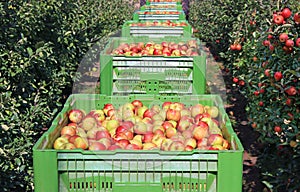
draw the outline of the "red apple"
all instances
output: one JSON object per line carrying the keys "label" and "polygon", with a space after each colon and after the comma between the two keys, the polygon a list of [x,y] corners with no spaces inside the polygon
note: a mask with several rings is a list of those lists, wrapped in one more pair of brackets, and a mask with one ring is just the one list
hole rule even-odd
{"label": "red apple", "polygon": [[96,141],[92,143],[91,143],[88,148],[88,150],[106,150],[106,146],[102,143]]}
{"label": "red apple", "polygon": [[285,45],[288,47],[293,47],[294,45],[294,41],[292,39],[288,39],[287,41],[286,39]]}
{"label": "red apple", "polygon": [[290,86],[290,87],[285,90],[285,91],[288,95],[293,96],[297,94],[297,91],[295,87],[294,86]]}
{"label": "red apple", "polygon": [[164,121],[161,126],[166,130],[171,127],[175,127],[174,126],[170,121]]}
{"label": "red apple", "polygon": [[125,149],[127,145],[131,144],[130,143],[129,140],[125,139],[119,139],[121,140],[117,140],[116,143],[118,145],[123,149]]}
{"label": "red apple", "polygon": [[124,148],[127,150],[140,150],[141,149],[138,145],[130,143],[131,144],[129,144]]}
{"label": "red apple", "polygon": [[63,135],[67,134],[71,136],[75,135],[76,133],[76,129],[74,127],[70,126],[64,126],[61,130],[60,134]]}
{"label": "red apple", "polygon": [[108,114],[107,114],[109,110],[114,109],[114,108],[113,104],[109,103],[108,103],[104,105],[103,109],[102,109],[105,115],[108,116]]}
{"label": "red apple", "polygon": [[98,131],[97,130],[95,139],[98,140],[102,138],[111,138],[111,135],[108,131],[104,130],[100,130],[102,131]]}
{"label": "red apple", "polygon": [[300,13],[295,13],[293,18],[296,23],[299,24],[300,22]]}
{"label": "red apple", "polygon": [[166,119],[168,120],[179,121],[181,117],[181,115],[180,111],[173,109],[169,108],[166,113]]}
{"label": "red apple", "polygon": [[144,112],[143,117],[143,118],[148,117],[149,118],[151,118],[156,114],[153,110],[149,109],[148,109]]}
{"label": "red apple", "polygon": [[204,139],[197,140],[197,149],[207,149],[208,143],[208,142],[207,138],[202,138]]}
{"label": "red apple", "polygon": [[281,33],[279,37],[279,41],[282,42],[286,42],[286,41],[288,38],[288,34],[285,33]]}
{"label": "red apple", "polygon": [[84,117],[85,115],[85,114],[82,110],[78,109],[73,109],[69,111],[68,116],[69,120],[72,122],[76,123],[80,123]]}
{"label": "red apple", "polygon": [[167,101],[162,104],[162,109],[166,110],[169,109],[170,105],[172,102]]}
{"label": "red apple", "polygon": [[118,144],[114,144],[110,146],[109,146],[108,150],[113,150],[122,149],[121,146],[117,145]]}
{"label": "red apple", "polygon": [[281,15],[275,15],[273,18],[274,24],[275,22],[278,26],[279,25],[283,24],[284,20],[284,17]]}
{"label": "red apple", "polygon": [[276,81],[280,81],[281,80],[283,76],[281,72],[275,72],[274,77]]}
{"label": "red apple", "polygon": [[100,122],[104,121],[105,117],[105,115],[103,111],[104,110],[93,110],[89,112],[89,115],[91,115],[95,117],[98,122]]}
{"label": "red apple", "polygon": [[292,13],[290,9],[286,7],[287,8],[285,8],[281,11],[281,15],[285,18],[283,19],[286,19],[290,17]]}
{"label": "red apple", "polygon": [[171,128],[166,129],[165,133],[167,138],[170,138],[177,134],[177,129],[173,127],[169,127]]}
{"label": "red apple", "polygon": [[142,136],[142,141],[143,143],[152,142],[152,141],[154,134],[153,132],[148,132],[143,135]]}
{"label": "red apple", "polygon": [[134,107],[138,108],[143,106],[143,103],[139,100],[135,100],[131,102]]}
{"label": "red apple", "polygon": [[102,138],[98,140],[97,141],[103,144],[103,146],[104,144],[107,150],[113,143],[112,139],[110,138],[102,137],[104,138]]}
{"label": "red apple", "polygon": [[220,135],[218,134],[210,134],[208,138],[208,145],[223,145],[224,138]]}
{"label": "red apple", "polygon": [[78,135],[74,135],[70,137],[69,136],[68,141],[73,144],[74,144],[75,139],[78,137],[81,137]]}
{"label": "red apple", "polygon": [[295,43],[296,47],[300,47],[300,37],[296,39]]}

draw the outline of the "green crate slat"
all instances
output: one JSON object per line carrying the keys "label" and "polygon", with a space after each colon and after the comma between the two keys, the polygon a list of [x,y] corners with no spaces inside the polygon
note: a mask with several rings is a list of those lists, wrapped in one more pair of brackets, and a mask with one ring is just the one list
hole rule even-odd
{"label": "green crate slat", "polygon": [[169,4],[155,4],[153,5],[145,5],[141,7],[140,8],[141,11],[162,10],[178,11],[182,11],[183,10],[182,5],[171,4],[167,5]]}
{"label": "green crate slat", "polygon": [[133,14],[133,20],[137,21],[154,20],[186,20],[186,17],[184,12],[183,11],[179,11],[178,10],[179,14],[143,14],[148,11],[138,11]]}
{"label": "green crate slat", "polygon": [[[195,95],[173,96],[147,95],[113,96],[109,96],[92,94],[74,94],[69,96],[61,112],[57,115],[48,131],[41,136],[33,148],[34,183],[36,192],[40,192],[49,191],[53,192],[74,191],[80,192],[87,191],[112,191],[116,192],[127,191],[149,191],[153,192],[168,191],[189,191],[240,192],[242,189],[242,165],[243,147],[232,127],[221,99],[219,95]],[[59,136],[61,128],[67,124],[68,119],[67,114],[69,110],[77,108],[87,111],[94,109],[100,109],[107,103],[112,103],[116,108],[135,99],[139,99],[149,107],[154,104],[162,105],[164,101],[182,102],[187,106],[195,105],[196,103],[200,103],[204,105],[215,106],[219,108],[220,116],[218,117],[224,138],[228,140],[231,144],[230,150],[197,150],[182,152],[151,150],[147,151],[143,150],[90,151],[77,149],[73,150],[57,150],[51,149],[55,140]]]}
{"label": "green crate slat", "polygon": [[[158,38],[168,36],[175,36],[180,37],[191,38],[193,33],[191,25],[186,21],[172,21],[170,22],[177,23],[182,23],[186,25],[187,26],[131,26],[129,25],[140,23],[140,22],[134,21],[128,21],[123,24],[122,29],[122,37],[139,36],[148,36],[152,38]],[[143,24],[144,23],[153,22],[155,21],[149,21],[145,22],[141,22]],[[160,22],[167,22],[164,20],[160,20],[162,21],[157,21]]]}
{"label": "green crate slat", "polygon": [[[191,38],[177,38],[173,37],[154,39],[147,37],[140,37],[138,38],[112,38],[100,56],[100,93],[108,95],[114,95],[114,93],[120,93],[120,89],[116,88],[114,81],[121,80],[137,80],[137,79],[150,82],[144,86],[137,84],[136,90],[131,90],[136,93],[139,92],[145,94],[157,94],[170,93],[170,89],[174,91],[172,93],[185,94],[204,94],[206,89],[206,58],[205,53],[199,56],[189,57],[174,57],[152,56],[131,57],[119,56],[114,56],[110,55],[111,51],[121,43],[125,42],[129,43],[136,42],[148,42],[150,39],[155,42],[170,41],[177,42],[175,43],[191,40]],[[172,87],[168,90],[163,91],[159,89],[163,83],[159,81],[170,81],[172,80],[176,81],[172,85],[166,83]],[[182,86],[182,82],[179,83],[178,80],[187,81],[187,86]],[[127,90],[126,94],[130,94],[129,90]],[[142,89],[147,91],[139,91]],[[199,40],[197,44],[200,44]]]}
{"label": "green crate slat", "polygon": [[178,1],[170,2],[166,1],[156,2],[150,1],[146,1],[146,5],[161,5],[165,4],[172,5],[181,5],[182,3],[182,1]]}

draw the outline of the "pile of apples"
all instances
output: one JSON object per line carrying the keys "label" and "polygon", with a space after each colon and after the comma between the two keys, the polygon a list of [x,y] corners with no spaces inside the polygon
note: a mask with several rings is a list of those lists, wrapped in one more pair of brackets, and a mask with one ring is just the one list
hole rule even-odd
{"label": "pile of apples", "polygon": [[187,42],[181,42],[177,43],[173,42],[163,42],[159,43],[151,42],[143,43],[145,42],[131,43],[122,43],[110,53],[113,55],[136,56],[153,56],[151,55],[160,56],[197,56],[199,55],[198,51],[199,49],[198,44],[196,40],[190,40]]}
{"label": "pile of apples", "polygon": [[109,103],[104,105],[103,109],[91,110],[87,115],[83,110],[77,109],[73,109],[68,112],[69,123],[60,130],[60,135],[55,141],[53,146],[55,149],[111,150],[122,149],[131,150],[151,150],[156,149],[166,151],[181,151],[204,150],[226,150],[230,149],[230,143],[222,136],[222,132],[218,121],[219,111],[216,106],[207,106],[199,104],[187,107],[182,103],[178,102],[164,102],[161,106],[157,105],[153,105],[150,107],[145,106],[140,100],[136,100],[124,104],[116,109],[113,104]]}
{"label": "pile of apples", "polygon": [[173,21],[168,20],[166,21],[151,21],[141,22],[137,22],[129,24],[129,26],[131,26],[145,27],[152,26],[150,27],[154,26],[162,26],[167,27],[165,26],[172,27],[185,26],[189,25],[185,22]]}
{"label": "pile of apples", "polygon": [[145,5],[145,7],[144,5],[145,9],[175,9],[178,7],[175,5]]}
{"label": "pile of apples", "polygon": [[149,2],[181,2],[181,0],[149,0]]}
{"label": "pile of apples", "polygon": [[141,15],[178,15],[182,12],[178,11],[169,11],[163,10],[165,11],[161,10],[157,10],[155,11],[139,11],[138,14]]}

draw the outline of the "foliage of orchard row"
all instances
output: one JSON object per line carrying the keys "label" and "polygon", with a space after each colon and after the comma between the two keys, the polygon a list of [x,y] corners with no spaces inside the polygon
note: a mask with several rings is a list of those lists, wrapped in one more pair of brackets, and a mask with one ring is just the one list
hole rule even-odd
{"label": "foliage of orchard row", "polygon": [[24,0],[20,1],[1,1],[0,6],[0,18],[1,22],[0,41],[0,93],[0,139],[0,183],[3,191],[32,191],[33,187],[32,152],[33,145],[41,135],[45,128],[50,126],[51,122],[72,90],[72,83],[81,76],[76,72],[81,60],[90,47],[98,40],[119,28],[124,22],[132,17],[134,6],[119,0],[107,1],[103,0],[93,1],[57,1],[53,0],[43,1],[34,0],[30,1]]}
{"label": "foliage of orchard row", "polygon": [[233,75],[232,83],[246,98],[248,102],[246,109],[251,126],[260,133],[260,141],[265,145],[265,151],[262,151],[259,161],[263,181],[267,187],[275,191],[292,191],[300,189],[300,179],[299,175],[300,167],[300,120],[300,99],[300,71],[300,11],[299,2],[292,0],[288,1],[272,0],[268,1],[226,0],[218,0],[214,1],[195,1],[191,4],[190,15],[190,22],[198,31],[197,36],[208,43],[215,54],[215,59],[224,61],[224,71]]}

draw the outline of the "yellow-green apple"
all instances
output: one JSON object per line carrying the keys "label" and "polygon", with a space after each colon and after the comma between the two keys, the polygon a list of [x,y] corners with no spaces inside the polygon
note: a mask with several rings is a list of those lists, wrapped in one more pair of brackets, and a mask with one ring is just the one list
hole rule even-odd
{"label": "yellow-green apple", "polygon": [[151,109],[150,107],[151,111],[152,111],[156,114],[157,113],[159,113],[161,109],[159,105],[153,105],[152,107],[151,105]]}
{"label": "yellow-green apple", "polygon": [[171,56],[181,56],[181,54],[180,50],[176,49],[172,51]]}
{"label": "yellow-green apple", "polygon": [[168,151],[170,147],[170,146],[173,142],[174,141],[168,138],[166,138],[162,141],[161,146],[161,148],[159,149],[166,151]]}
{"label": "yellow-green apple", "polygon": [[180,111],[181,115],[182,118],[184,116],[191,117],[191,111],[186,108],[185,108]]}
{"label": "yellow-green apple", "polygon": [[185,150],[185,146],[182,142],[178,141],[173,141],[170,146],[169,149],[169,151],[184,151]]}
{"label": "yellow-green apple", "polygon": [[76,129],[77,133],[78,136],[87,138],[87,136],[86,131],[82,128],[77,127],[79,128]]}
{"label": "yellow-green apple", "polygon": [[154,44],[153,48],[157,50],[163,50],[163,46],[162,45],[157,43],[158,44]]}
{"label": "yellow-green apple", "polygon": [[184,109],[185,105],[182,103],[178,102],[175,102],[171,103],[169,108],[171,109],[180,110],[180,111]]}
{"label": "yellow-green apple", "polygon": [[142,119],[142,123],[143,122],[146,124],[152,124],[153,122],[153,120],[149,117],[145,117]]}
{"label": "yellow-green apple", "polygon": [[88,116],[85,116],[80,125],[85,131],[87,131],[98,126],[98,123],[96,119],[94,119],[96,118],[90,115],[86,115]]}
{"label": "yellow-green apple", "polygon": [[76,149],[75,145],[72,143],[67,143],[64,145],[64,149],[71,150]]}
{"label": "yellow-green apple", "polygon": [[135,107],[132,103],[126,103],[122,105],[122,110],[129,110],[133,111]]}
{"label": "yellow-green apple", "polygon": [[169,120],[179,121],[181,117],[181,115],[180,111],[173,109],[169,108],[166,113],[166,119]]}
{"label": "yellow-green apple", "polygon": [[83,149],[87,149],[88,147],[88,140],[85,138],[81,137],[77,137],[74,142],[75,147],[78,148]]}
{"label": "yellow-green apple", "polygon": [[88,150],[106,150],[106,146],[102,143],[95,141],[89,145]]}
{"label": "yellow-green apple", "polygon": [[230,145],[228,141],[229,140],[224,139],[223,142],[222,147],[225,149],[230,149]]}
{"label": "yellow-green apple", "polygon": [[171,137],[170,139],[174,141],[179,141],[183,143],[184,143],[185,139],[180,133],[177,133],[177,134]]}
{"label": "yellow-green apple", "polygon": [[196,139],[192,138],[187,138],[184,143],[185,146],[189,146],[188,145],[192,147],[193,147],[193,149],[197,147],[197,143]]}
{"label": "yellow-green apple", "polygon": [[143,143],[143,150],[151,150],[159,148],[153,143]]}
{"label": "yellow-green apple", "polygon": [[168,122],[169,122],[174,126],[172,127],[176,128],[178,123],[176,121],[172,120],[168,120]]}
{"label": "yellow-green apple", "polygon": [[204,108],[206,113],[208,113],[209,114],[211,118],[215,118],[218,117],[219,111],[217,107],[215,106],[205,106]]}
{"label": "yellow-green apple", "polygon": [[195,104],[197,105],[193,105],[191,108],[191,113],[192,117],[195,117],[196,115],[204,113],[204,106],[201,104]]}
{"label": "yellow-green apple", "polygon": [[134,139],[130,140],[129,139],[130,144],[134,144],[134,145],[138,146],[139,149],[142,149],[143,147],[143,143],[141,141]]}
{"label": "yellow-green apple", "polygon": [[61,130],[60,134],[63,135],[67,134],[71,136],[75,135],[76,133],[76,128],[75,128],[72,126],[64,126]]}
{"label": "yellow-green apple", "polygon": [[153,120],[153,124],[152,122],[153,126],[161,126],[162,125],[164,121],[162,120]]}
{"label": "yellow-green apple", "polygon": [[209,146],[208,149],[211,150],[224,150],[223,146],[221,145],[212,145],[214,146]]}
{"label": "yellow-green apple", "polygon": [[144,122],[140,121],[141,122],[138,122],[134,125],[133,130],[134,128],[134,133],[137,134],[145,134],[147,131],[147,126]]}
{"label": "yellow-green apple", "polygon": [[187,120],[185,120],[181,118],[178,123],[177,126],[177,130],[181,132],[182,132],[188,129],[191,124],[191,122]]}
{"label": "yellow-green apple", "polygon": [[134,116],[134,111],[130,109],[123,109],[122,111],[122,115],[121,119],[123,120],[127,120]]}
{"label": "yellow-green apple", "polygon": [[99,130],[97,127],[95,127],[91,129],[86,132],[88,140],[89,139],[96,139],[96,135]]}
{"label": "yellow-green apple", "polygon": [[160,111],[159,114],[156,114],[152,117],[153,121],[159,121],[157,120],[162,121],[166,120],[165,119],[164,117],[160,115]]}
{"label": "yellow-green apple", "polygon": [[68,117],[70,121],[76,123],[80,123],[84,117],[85,116],[85,112],[79,109],[73,109],[69,111],[68,116]]}
{"label": "yellow-green apple", "polygon": [[170,138],[177,134],[177,129],[173,127],[169,127],[171,128],[166,129],[165,133],[167,138]]}
{"label": "yellow-green apple", "polygon": [[143,106],[138,108],[137,111],[137,115],[142,118],[143,118],[143,116],[145,112],[148,108],[148,107],[143,105]]}
{"label": "yellow-green apple", "polygon": [[116,129],[119,125],[119,121],[118,120],[112,119],[113,120],[108,120],[106,124],[106,128],[109,132],[113,130],[117,130]]}
{"label": "yellow-green apple", "polygon": [[64,149],[66,144],[69,143],[68,139],[63,137],[59,137],[54,141],[53,148],[56,149]]}
{"label": "yellow-green apple", "polygon": [[164,136],[160,136],[162,135],[155,134],[152,139],[152,143],[153,143],[159,148],[160,148],[163,141],[166,137]]}

